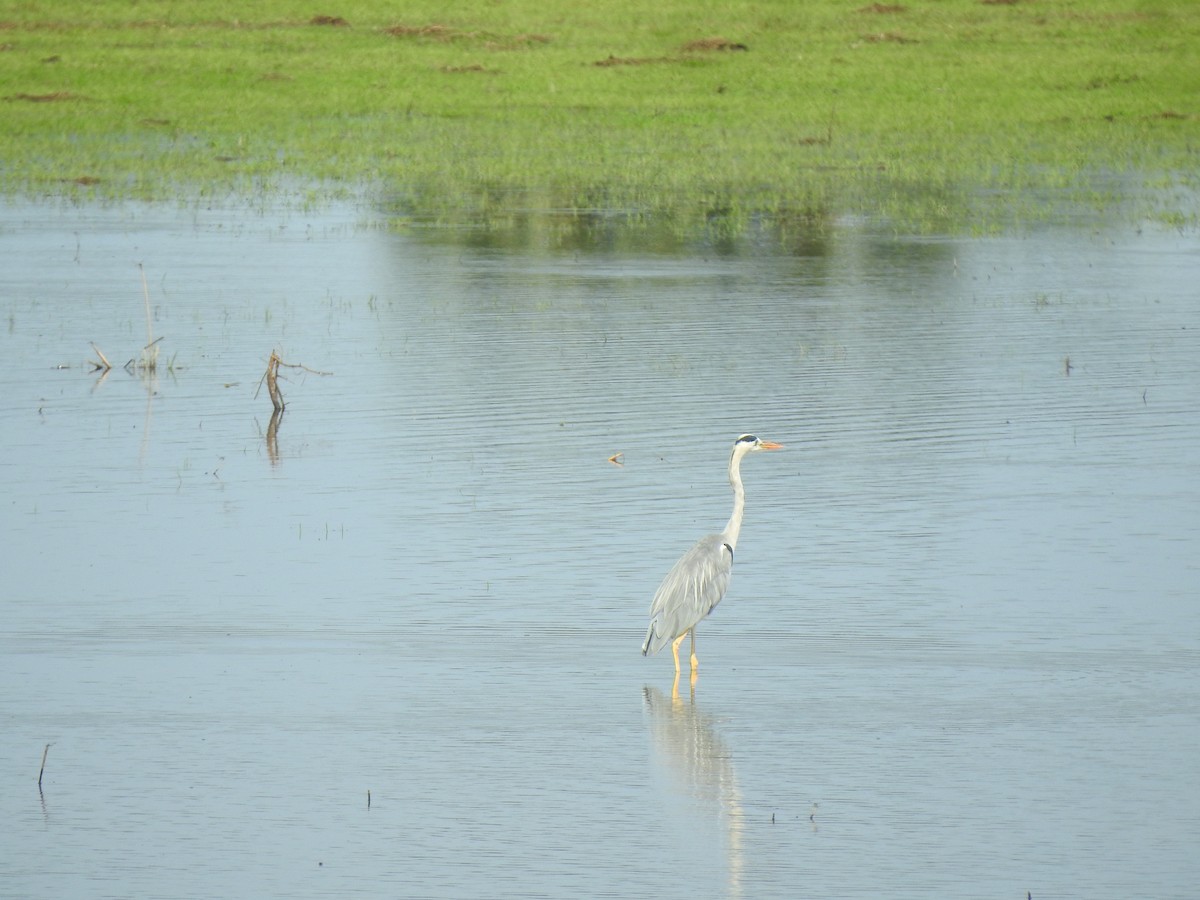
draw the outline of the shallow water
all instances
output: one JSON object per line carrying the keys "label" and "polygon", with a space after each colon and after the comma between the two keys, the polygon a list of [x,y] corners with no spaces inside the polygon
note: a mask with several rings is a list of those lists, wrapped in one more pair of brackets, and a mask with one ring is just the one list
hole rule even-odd
{"label": "shallow water", "polygon": [[[1195,749],[1200,742],[1200,308],[1200,247],[1192,235],[1098,226],[983,239],[904,238],[845,221],[820,242],[615,252],[602,246],[522,249],[469,232],[398,227],[360,208],[297,212],[11,205],[1,208],[0,464],[7,489],[0,525],[0,720],[1,896],[231,896],[1184,897],[1195,892],[1200,815]],[[670,656],[639,656],[649,597],[674,558],[728,517],[727,452],[739,432],[754,431],[789,447],[745,462],[748,508],[730,595],[699,631],[700,678],[673,700]],[[285,369],[287,409],[274,428],[261,378],[271,351],[317,372]],[[155,376],[118,368],[147,342],[139,262],[145,270],[160,358]],[[105,376],[89,371],[93,342],[117,367]]]}

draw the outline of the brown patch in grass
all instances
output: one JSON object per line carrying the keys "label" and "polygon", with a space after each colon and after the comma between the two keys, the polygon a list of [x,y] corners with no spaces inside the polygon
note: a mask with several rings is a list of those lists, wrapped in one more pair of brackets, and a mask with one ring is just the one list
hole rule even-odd
{"label": "brown patch in grass", "polygon": [[498,70],[486,68],[480,64],[468,64],[470,65],[450,66],[449,65],[440,67],[439,71],[450,74],[469,73],[499,74]]}
{"label": "brown patch in grass", "polygon": [[1184,114],[1173,110],[1164,110],[1157,113],[1144,117],[1152,120],[1156,119],[1161,120],[1187,120],[1193,118],[1191,115]]}
{"label": "brown patch in grass", "polygon": [[674,62],[671,58],[665,57],[619,58],[611,55],[605,59],[593,62],[593,65],[599,67],[608,67],[665,63]]}
{"label": "brown patch in grass", "polygon": [[422,37],[445,41],[453,40],[463,34],[447,26],[438,24],[431,24],[419,26],[414,26],[399,24],[384,30],[386,34],[397,37]]}
{"label": "brown patch in grass", "polygon": [[868,6],[863,7],[858,10],[859,13],[876,14],[893,14],[906,12],[907,8],[902,5],[896,4],[885,4],[876,2]]}
{"label": "brown patch in grass", "polygon": [[979,0],[984,5],[1016,5],[1020,0]]}
{"label": "brown patch in grass", "polygon": [[342,17],[338,16],[322,15],[314,15],[310,21],[310,25],[325,26],[345,27],[349,25],[348,21]]}
{"label": "brown patch in grass", "polygon": [[33,94],[21,92],[11,95],[7,95],[4,99],[12,101],[16,100],[39,103],[50,102],[60,102],[74,100],[83,98],[68,91],[60,91],[42,94]]}
{"label": "brown patch in grass", "polygon": [[64,179],[70,183],[73,183],[80,186],[93,186],[98,184],[102,181],[99,177],[88,175],[84,175],[71,179]]}
{"label": "brown patch in grass", "polygon": [[748,51],[748,46],[742,43],[732,41],[722,37],[710,37],[685,43],[681,49],[685,52],[739,51]]}
{"label": "brown patch in grass", "polygon": [[[551,42],[551,37],[541,34],[523,34],[509,36],[489,35],[487,39],[482,41],[482,45],[486,50],[501,51],[507,51],[527,48],[532,45],[547,44]],[[484,37],[481,35],[471,34],[466,37]]]}
{"label": "brown patch in grass", "polygon": [[1139,81],[1140,77],[1136,75],[1128,75],[1126,76],[1104,77],[1096,77],[1087,82],[1084,86],[1085,90],[1091,90],[1106,89],[1115,85],[1129,84]]}
{"label": "brown patch in grass", "polygon": [[515,35],[502,35],[481,31],[462,31],[437,23],[422,25],[397,24],[384,30],[385,34],[395,37],[425,39],[443,42],[462,40],[476,42],[488,50],[511,50],[523,48],[538,44],[546,44],[551,42],[551,38],[547,35],[535,33],[522,33]]}
{"label": "brown patch in grass", "polygon": [[890,43],[907,44],[920,43],[916,38],[909,38],[895,32],[882,32],[880,33],[863,35],[862,40],[868,43]]}

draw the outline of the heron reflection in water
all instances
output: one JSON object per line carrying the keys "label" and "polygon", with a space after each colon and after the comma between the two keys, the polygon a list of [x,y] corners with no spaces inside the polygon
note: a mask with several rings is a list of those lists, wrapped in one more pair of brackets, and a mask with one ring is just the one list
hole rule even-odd
{"label": "heron reflection in water", "polygon": [[[652,742],[657,756],[674,781],[695,804],[691,817],[689,842],[704,841],[706,833],[719,842],[713,850],[724,851],[728,882],[727,896],[733,898],[742,896],[744,813],[731,750],[716,729],[714,719],[696,706],[694,692],[688,700],[681,699],[676,690],[670,698],[657,688],[645,685],[643,694]],[[716,827],[716,835],[703,826],[709,821]]]}
{"label": "heron reflection in water", "polygon": [[680,671],[679,646],[687,635],[691,635],[690,667],[692,681],[696,678],[698,666],[695,631],[697,625],[723,598],[729,585],[734,554],[743,519],[745,496],[740,470],[741,461],[749,453],[782,449],[782,445],[743,433],[735,440],[728,465],[729,481],[734,493],[733,511],[723,531],[702,538],[678,560],[659,586],[650,607],[650,622],[642,648],[642,655],[656,653],[670,642],[674,659],[677,684]]}

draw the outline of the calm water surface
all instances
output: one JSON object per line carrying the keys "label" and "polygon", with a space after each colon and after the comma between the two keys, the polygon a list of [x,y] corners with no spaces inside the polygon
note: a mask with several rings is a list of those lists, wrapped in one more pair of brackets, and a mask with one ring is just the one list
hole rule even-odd
{"label": "calm water surface", "polygon": [[[983,239],[906,238],[846,221],[817,242],[629,251],[494,241],[488,235],[395,227],[361,208],[297,212],[11,205],[0,208],[0,471],[6,488],[0,520],[0,809],[2,897],[1026,897],[1194,897],[1200,832],[1200,245],[1194,235],[1103,226]],[[746,461],[748,509],[729,598],[699,630],[700,679],[672,697],[670,656],[639,656],[649,598],[673,559],[730,512],[724,469],[731,439],[746,430],[786,443],[788,451]],[[154,377],[120,369],[148,340],[138,263],[144,265],[160,361]],[[283,419],[257,388],[271,350],[314,371],[285,369]],[[93,342],[118,368],[92,373]]]}

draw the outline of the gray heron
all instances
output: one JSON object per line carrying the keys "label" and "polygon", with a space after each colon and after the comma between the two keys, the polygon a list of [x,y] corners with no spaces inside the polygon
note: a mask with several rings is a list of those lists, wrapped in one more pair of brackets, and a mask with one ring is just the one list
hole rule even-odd
{"label": "gray heron", "polygon": [[687,635],[691,634],[691,670],[694,678],[697,667],[695,627],[721,601],[729,585],[734,554],[743,518],[745,496],[740,471],[741,460],[749,453],[782,449],[781,444],[761,439],[751,434],[742,434],[735,440],[729,461],[728,475],[734,494],[733,510],[725,529],[720,533],[703,537],[675,563],[656,591],[650,609],[650,622],[642,648],[642,655],[654,654],[671,642],[676,674],[680,673],[679,646]]}

